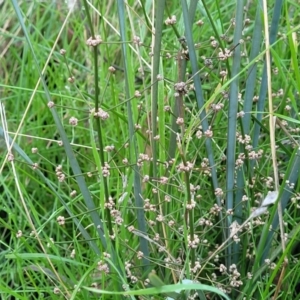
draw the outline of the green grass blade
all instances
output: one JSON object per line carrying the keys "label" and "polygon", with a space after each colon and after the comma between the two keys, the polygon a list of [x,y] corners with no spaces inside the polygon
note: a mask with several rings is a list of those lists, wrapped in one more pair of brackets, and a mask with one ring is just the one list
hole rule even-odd
{"label": "green grass blade", "polygon": [[[270,46],[272,46],[276,41],[280,19],[280,18],[283,2],[282,0],[276,0],[275,2],[274,11],[271,24],[270,31]],[[261,83],[261,86],[259,94],[259,99],[257,105],[257,110],[258,112],[256,117],[259,122],[261,122],[263,116],[260,112],[264,111],[266,95],[267,93],[267,70],[266,63],[265,61],[263,72]],[[258,142],[261,128],[260,127],[258,123],[256,123],[254,128],[253,135],[253,148],[256,149],[258,145]],[[272,56],[271,59],[272,61]]]}
{"label": "green grass blade", "polygon": [[[241,57],[241,47],[240,45],[235,48],[233,52],[233,61],[231,75],[236,78],[231,82],[230,86],[229,101],[228,117],[227,140],[227,147],[226,154],[227,158],[226,163],[226,211],[232,211],[235,206],[234,196],[235,178],[236,145],[237,123],[238,104],[239,84],[239,77],[236,76],[240,73]],[[242,36],[243,22],[243,13],[244,1],[239,0],[236,2],[235,25],[234,37],[233,44],[238,45],[240,41]],[[227,250],[228,255],[226,263],[228,268],[232,263],[232,259],[237,262],[238,258],[237,257],[233,258],[232,253],[233,248],[229,242]],[[227,236],[230,237],[230,227],[232,223],[232,217],[228,216],[226,220]],[[241,211],[236,213],[238,218]]]}
{"label": "green grass blade", "polygon": [[[257,65],[256,62],[248,71],[245,92],[244,108],[245,115],[243,118],[243,124],[244,134],[249,134],[250,129],[251,115],[252,108],[253,102],[253,97],[256,90]],[[259,0],[257,3],[257,9],[252,40],[253,41],[249,58],[249,61],[253,61],[259,54],[261,48],[261,44],[262,30],[263,30],[261,14],[262,14],[262,8]]]}
{"label": "green grass blade", "polygon": [[[300,165],[300,149],[295,149],[290,161],[286,174],[283,180],[283,185],[281,188],[282,193],[280,194],[280,198],[281,206],[283,211],[286,209],[290,199],[294,192],[295,186],[296,188],[299,177]],[[274,231],[278,228],[279,222],[279,217],[276,209],[276,211],[271,225],[272,231],[268,231],[268,235],[266,243],[261,245],[261,249],[263,249],[262,255],[260,260],[260,264],[262,264],[269,254],[271,249],[271,244],[274,237]]]}
{"label": "green grass blade", "polygon": [[[79,220],[77,219],[69,208],[66,202],[62,199],[61,195],[57,192],[55,188],[52,184],[38,168],[36,172],[49,188],[52,192],[60,201],[63,205],[66,210],[67,211],[74,222],[78,227],[83,236],[86,240],[89,245],[93,250],[96,254],[100,255],[101,252],[94,242],[92,241],[91,237],[85,229],[81,224]],[[16,142],[13,145],[13,150],[14,150],[21,156],[24,161],[30,165],[34,165],[34,163]],[[0,127],[0,138],[4,138],[4,132],[1,126]],[[9,139],[9,143],[11,144],[13,140],[11,139],[13,138],[8,137]]]}

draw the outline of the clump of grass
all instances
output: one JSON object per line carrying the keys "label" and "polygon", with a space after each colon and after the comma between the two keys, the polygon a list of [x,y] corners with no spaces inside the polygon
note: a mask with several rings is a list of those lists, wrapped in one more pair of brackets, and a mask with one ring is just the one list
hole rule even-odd
{"label": "clump of grass", "polygon": [[2,229],[1,293],[4,298],[16,298],[117,299],[129,297],[133,299],[215,299],[219,297],[237,299],[288,299],[296,294],[298,279],[297,247],[299,187],[298,183],[299,161],[297,117],[300,80],[297,56],[297,16],[299,5],[274,1],[274,6],[266,8],[259,3],[245,7],[243,1],[230,1],[225,7],[218,1],[198,1],[171,3],[146,1],[129,3],[120,1],[92,4],[86,0],[71,7],[61,3],[28,2],[21,5],[12,0],[12,5],[4,3],[4,11],[12,17],[2,27],[2,95],[0,135],[3,141],[1,167],[2,208],[0,225]]}

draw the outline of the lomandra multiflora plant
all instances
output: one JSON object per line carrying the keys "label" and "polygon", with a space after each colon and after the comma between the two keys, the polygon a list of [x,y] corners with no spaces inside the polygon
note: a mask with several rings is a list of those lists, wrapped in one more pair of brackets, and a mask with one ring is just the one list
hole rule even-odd
{"label": "lomandra multiflora plant", "polygon": [[300,79],[297,56],[299,33],[299,4],[280,1],[168,1],[74,1],[68,6],[61,2],[48,3],[35,1],[22,3],[6,1],[2,10],[11,18],[3,26],[3,77],[0,133],[3,140],[3,156],[1,166],[3,191],[1,221],[4,234],[1,246],[6,259],[2,261],[1,288],[2,297],[65,299],[290,299],[298,299],[298,265],[299,171],[298,108]]}

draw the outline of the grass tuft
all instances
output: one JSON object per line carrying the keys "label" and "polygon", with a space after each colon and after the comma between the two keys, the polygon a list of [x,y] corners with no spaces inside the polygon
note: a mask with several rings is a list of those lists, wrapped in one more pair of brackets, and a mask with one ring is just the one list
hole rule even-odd
{"label": "grass tuft", "polygon": [[294,1],[226,1],[150,1],[40,1],[12,1],[1,2],[0,51],[0,116],[0,189],[1,193],[0,226],[0,299],[7,299],[202,299],[299,299],[299,179],[300,160],[298,107],[300,79],[298,52],[300,6]]}

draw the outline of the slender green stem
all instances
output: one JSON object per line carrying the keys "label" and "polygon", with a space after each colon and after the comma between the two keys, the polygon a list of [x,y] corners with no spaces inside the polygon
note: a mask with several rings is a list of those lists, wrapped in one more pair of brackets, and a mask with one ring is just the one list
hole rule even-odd
{"label": "slender green stem", "polygon": [[[98,56],[99,48],[98,50],[99,45],[93,47],[94,80],[95,94],[94,98],[95,104],[95,112],[98,112],[99,108],[99,95],[100,97],[99,80]],[[95,125],[98,137],[99,149],[98,151],[101,163],[101,167],[104,168],[105,164],[104,150],[103,141],[103,137],[101,125],[101,121],[98,116],[95,120]],[[84,1],[85,10],[89,26],[90,32],[91,30],[92,39],[96,39],[95,33],[89,11],[88,3]],[[113,235],[112,222],[110,211],[107,207],[105,210],[106,219],[108,227],[109,233],[111,236]],[[102,176],[103,184],[104,188],[105,202],[108,203],[109,201],[109,197],[108,180],[106,176]]]}

